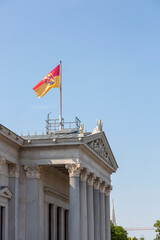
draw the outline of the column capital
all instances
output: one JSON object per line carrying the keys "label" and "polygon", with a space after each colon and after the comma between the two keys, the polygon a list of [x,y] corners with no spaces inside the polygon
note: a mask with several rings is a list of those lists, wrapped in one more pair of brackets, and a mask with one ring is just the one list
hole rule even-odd
{"label": "column capital", "polygon": [[98,191],[102,182],[102,180],[98,177],[96,177],[94,181],[94,186],[93,184],[94,188],[94,189],[98,189]]}
{"label": "column capital", "polygon": [[2,165],[6,163],[6,159],[2,157],[0,157],[0,172],[2,168]]}
{"label": "column capital", "polygon": [[100,191],[101,193],[105,193],[106,187],[106,183],[103,181],[100,185]]}
{"label": "column capital", "polygon": [[83,166],[79,163],[74,163],[72,164],[67,164],[66,163],[65,168],[68,169],[69,175],[71,177],[79,177],[80,175],[80,173],[83,168]]}
{"label": "column capital", "polygon": [[41,166],[37,165],[25,165],[24,168],[24,170],[26,174],[27,178],[40,178],[41,172]]}
{"label": "column capital", "polygon": [[80,179],[81,181],[85,181],[86,183],[87,179],[87,178],[90,173],[90,171],[88,169],[84,168],[80,171]]}
{"label": "column capital", "polygon": [[107,185],[105,188],[105,195],[108,196],[109,196],[111,191],[113,188],[111,185]]}
{"label": "column capital", "polygon": [[13,177],[18,178],[19,176],[19,165],[15,164],[8,164],[8,169],[9,177]]}
{"label": "column capital", "polygon": [[94,180],[96,179],[96,175],[94,173],[90,173],[87,178],[87,184],[91,186],[93,186]]}

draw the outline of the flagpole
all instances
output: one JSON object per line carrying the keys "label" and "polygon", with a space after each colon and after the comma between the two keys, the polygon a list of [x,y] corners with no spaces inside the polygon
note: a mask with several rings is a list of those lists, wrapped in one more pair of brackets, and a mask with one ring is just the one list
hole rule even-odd
{"label": "flagpole", "polygon": [[60,107],[59,122],[59,130],[62,130],[62,63],[60,60]]}

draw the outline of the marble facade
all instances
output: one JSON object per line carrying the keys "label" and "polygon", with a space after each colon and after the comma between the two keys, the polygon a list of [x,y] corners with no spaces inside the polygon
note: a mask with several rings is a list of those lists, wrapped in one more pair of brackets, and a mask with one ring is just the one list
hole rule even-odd
{"label": "marble facade", "polygon": [[115,172],[118,167],[105,134],[102,130],[101,122],[97,122],[97,126],[92,133],[84,133],[82,128],[78,132],[60,131],[46,135],[38,135],[21,137],[11,131],[2,125],[0,125],[0,215],[1,219],[0,236],[0,240],[110,240],[110,192],[112,188],[111,183],[111,174]]}

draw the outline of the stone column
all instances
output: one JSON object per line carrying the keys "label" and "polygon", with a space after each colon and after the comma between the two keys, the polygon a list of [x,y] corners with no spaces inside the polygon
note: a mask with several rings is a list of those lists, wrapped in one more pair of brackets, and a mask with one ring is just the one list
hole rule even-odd
{"label": "stone column", "polygon": [[39,240],[40,238],[39,234],[40,234],[39,214],[40,209],[39,202],[39,180],[41,171],[41,167],[40,166],[28,165],[23,167],[26,173],[27,178],[26,189],[26,240]]}
{"label": "stone column", "polygon": [[70,195],[70,202],[69,219],[69,240],[80,240],[80,200],[79,185],[79,181],[80,171],[81,171],[83,167],[78,163],[74,163],[76,164],[67,164],[66,167],[68,169],[69,173],[69,177]]}
{"label": "stone column", "polygon": [[1,173],[3,164],[7,163],[6,162],[5,158],[1,157],[0,158],[0,188],[2,184],[1,175]]}
{"label": "stone column", "polygon": [[93,183],[95,179],[95,177],[93,173],[92,173],[88,176],[87,181],[87,210],[88,226],[88,240],[94,240],[94,210],[93,193]]}
{"label": "stone column", "polygon": [[105,182],[102,182],[100,186],[100,240],[106,240],[105,231]]}
{"label": "stone column", "polygon": [[10,200],[8,204],[8,211],[9,215],[8,220],[8,227],[9,225],[8,232],[8,240],[17,240],[18,238],[18,190],[19,172],[19,165],[12,164],[8,164],[9,182],[9,188],[13,194],[13,196]]}
{"label": "stone column", "polygon": [[102,181],[98,178],[96,178],[94,182],[94,195],[93,193],[94,199],[94,232],[95,240],[99,240],[100,238],[100,197],[99,188]]}
{"label": "stone column", "polygon": [[61,222],[60,220],[61,224],[61,227],[60,225],[61,231],[61,235],[60,240],[64,240],[65,236],[65,231],[64,226],[65,228],[64,223],[65,225],[64,218],[64,210],[65,209],[61,208]]}
{"label": "stone column", "polygon": [[112,190],[112,186],[110,185],[108,185],[105,190],[105,213],[106,225],[105,223],[106,227],[106,240],[111,240],[111,236],[110,223],[110,191]]}
{"label": "stone column", "polygon": [[80,234],[81,238],[79,239],[84,240],[88,240],[88,236],[87,219],[87,184],[86,186],[87,176],[88,176],[90,172],[86,169],[83,169],[80,174]]}
{"label": "stone column", "polygon": [[56,239],[57,239],[57,206],[55,205],[53,205],[53,240]]}

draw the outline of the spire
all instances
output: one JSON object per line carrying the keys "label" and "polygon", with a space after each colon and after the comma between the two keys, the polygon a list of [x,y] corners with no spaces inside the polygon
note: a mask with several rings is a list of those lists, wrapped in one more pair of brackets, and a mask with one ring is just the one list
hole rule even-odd
{"label": "spire", "polygon": [[117,225],[116,222],[115,214],[114,207],[114,203],[112,198],[112,203],[111,216],[110,220],[111,220],[115,227]]}

